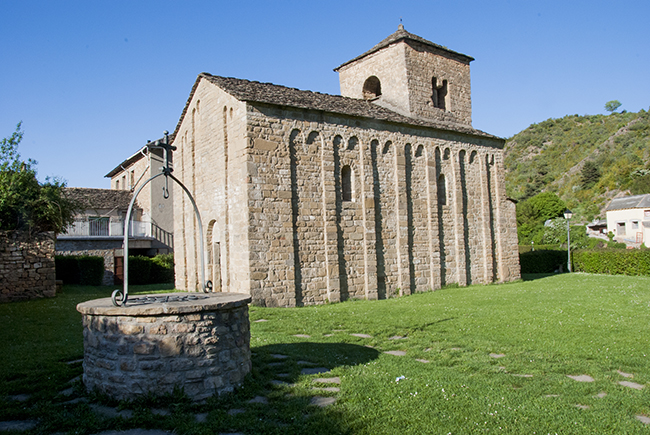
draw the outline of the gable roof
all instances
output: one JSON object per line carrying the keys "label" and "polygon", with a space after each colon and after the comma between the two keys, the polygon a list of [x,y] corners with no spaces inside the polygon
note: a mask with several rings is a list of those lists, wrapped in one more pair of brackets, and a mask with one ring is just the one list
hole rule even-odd
{"label": "gable roof", "polygon": [[65,188],[65,195],[74,200],[79,202],[84,209],[111,209],[127,210],[133,195],[132,191],[126,190],[100,189],[96,188]]}
{"label": "gable roof", "polygon": [[644,194],[642,195],[637,195],[618,198],[614,198],[610,203],[606,209],[606,211],[627,209],[642,208],[650,208],[650,194]]}
{"label": "gable roof", "polygon": [[390,35],[366,52],[342,64],[333,70],[336,71],[349,64],[354,62],[393,44],[402,41],[416,41],[425,45],[444,51],[462,59],[463,61],[470,62],[475,59],[471,57],[451,50],[446,47],[436,44],[417,35],[411,33],[405,30],[402,24],[400,24],[397,31]]}
{"label": "gable roof", "polygon": [[420,119],[408,117],[365,100],[296,89],[274,84],[227,77],[215,76],[204,72],[199,75],[193,87],[172,137],[173,141],[186,114],[195,92],[201,80],[205,80],[217,86],[240,101],[298,108],[372,119],[463,133],[470,135],[503,140],[497,137],[463,124],[441,121]]}
{"label": "gable roof", "polygon": [[106,178],[111,178],[115,175],[124,170],[142,158],[146,156],[146,152],[148,152],[147,146],[143,146],[145,147],[140,148],[137,152],[125,160],[104,176]]}

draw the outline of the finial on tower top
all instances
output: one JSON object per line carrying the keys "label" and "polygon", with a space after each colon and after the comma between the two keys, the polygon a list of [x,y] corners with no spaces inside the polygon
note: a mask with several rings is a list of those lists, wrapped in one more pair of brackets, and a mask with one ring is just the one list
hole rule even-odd
{"label": "finial on tower top", "polygon": [[398,30],[404,30],[404,27],[402,23],[401,22],[398,26]]}

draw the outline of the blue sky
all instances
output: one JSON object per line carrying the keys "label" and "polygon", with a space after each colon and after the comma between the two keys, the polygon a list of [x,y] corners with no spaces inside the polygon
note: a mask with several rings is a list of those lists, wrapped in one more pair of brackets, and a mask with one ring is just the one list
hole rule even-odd
{"label": "blue sky", "polygon": [[407,31],[477,59],[471,64],[474,127],[506,138],[534,123],[568,114],[603,114],[605,102],[618,98],[626,111],[648,110],[650,103],[650,26],[650,3],[646,0],[617,1],[508,1],[504,0],[430,1],[198,1],[124,1],[116,0],[56,1],[0,0],[3,24],[0,36],[0,137],[8,137],[22,120],[25,136],[19,150],[23,158],[37,159],[39,178],[59,176],[75,187],[109,187],[109,180],[102,177],[148,141],[162,136],[162,130],[173,131],[198,73],[202,72],[268,82],[332,94],[339,94],[338,76],[332,69],[362,53],[396,30],[401,17]]}

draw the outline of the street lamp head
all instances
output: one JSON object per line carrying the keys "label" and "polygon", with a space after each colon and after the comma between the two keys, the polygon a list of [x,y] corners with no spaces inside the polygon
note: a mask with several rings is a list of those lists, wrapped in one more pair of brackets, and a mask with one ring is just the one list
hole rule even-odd
{"label": "street lamp head", "polygon": [[573,213],[568,209],[567,208],[564,212],[564,215],[565,219],[570,220],[572,217]]}

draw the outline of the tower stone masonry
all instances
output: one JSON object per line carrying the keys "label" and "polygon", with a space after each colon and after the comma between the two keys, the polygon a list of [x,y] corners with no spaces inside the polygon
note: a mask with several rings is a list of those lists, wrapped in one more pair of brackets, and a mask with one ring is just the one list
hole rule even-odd
{"label": "tower stone masonry", "polygon": [[213,281],[215,291],[249,293],[255,304],[266,306],[296,306],[340,301],[354,298],[379,299],[437,289],[445,285],[514,281],[520,277],[514,203],[506,197],[504,179],[504,140],[471,127],[471,93],[469,64],[473,59],[409,33],[401,27],[370,50],[338,67],[342,96],[336,96],[203,73],[198,76],[172,138],[177,151],[174,172],[193,194],[202,215],[204,234],[200,236],[190,200],[180,195],[174,197],[176,288],[191,291],[201,289],[198,236],[205,237],[207,278]]}

